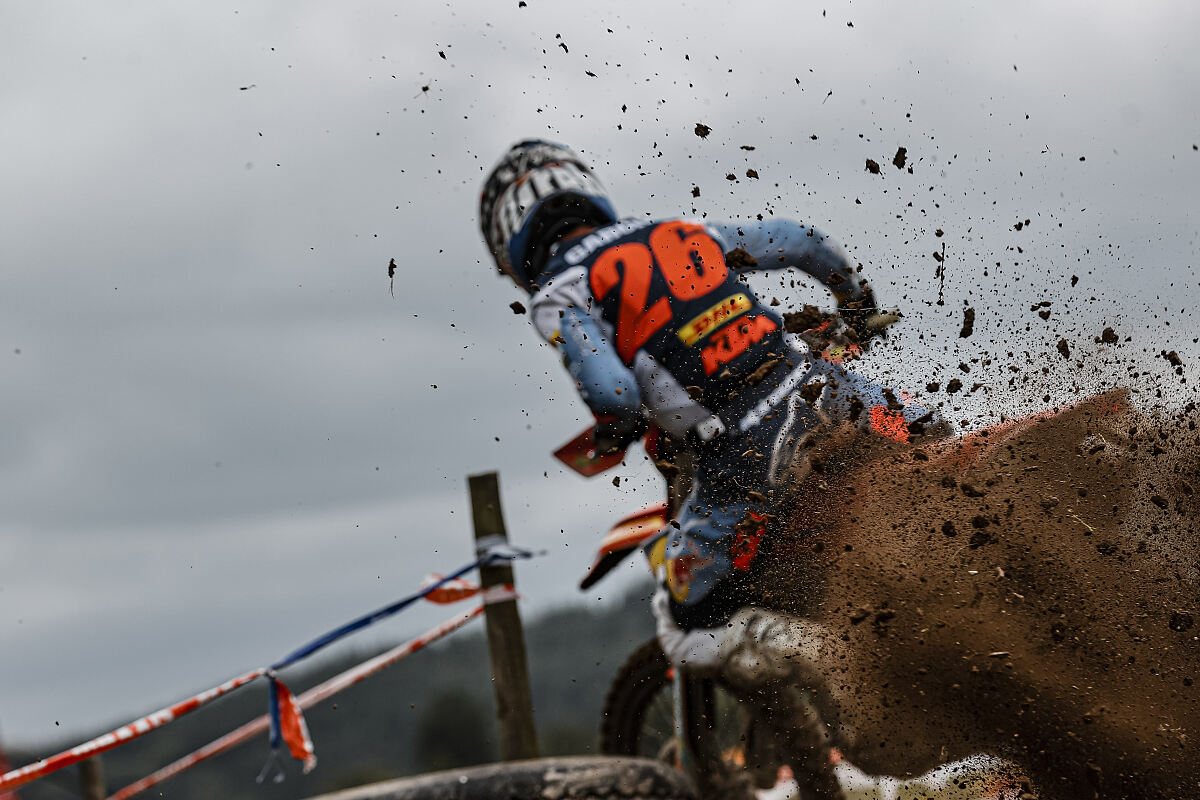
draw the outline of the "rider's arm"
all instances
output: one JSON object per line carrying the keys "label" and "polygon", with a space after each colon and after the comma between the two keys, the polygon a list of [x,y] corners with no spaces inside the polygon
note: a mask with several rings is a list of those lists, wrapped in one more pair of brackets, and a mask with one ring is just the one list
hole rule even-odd
{"label": "rider's arm", "polygon": [[609,338],[604,335],[596,319],[575,305],[562,308],[557,331],[549,337],[558,348],[582,398],[597,419],[596,434],[597,448],[602,452],[621,449],[641,437],[645,430],[642,401],[634,374],[621,360]]}
{"label": "rider's arm", "polygon": [[740,247],[757,261],[757,265],[744,267],[743,271],[753,269],[769,270],[798,268],[824,284],[834,295],[840,307],[852,302],[858,307],[866,299],[874,306],[873,295],[865,279],[856,276],[856,272],[840,245],[831,238],[811,227],[788,219],[775,218],[766,220],[741,223],[708,223],[719,235],[729,250]]}

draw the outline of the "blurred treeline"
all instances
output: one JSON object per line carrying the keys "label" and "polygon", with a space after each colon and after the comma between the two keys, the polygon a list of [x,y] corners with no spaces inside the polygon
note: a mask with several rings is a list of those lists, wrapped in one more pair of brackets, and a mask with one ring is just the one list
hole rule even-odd
{"label": "blurred treeline", "polygon": [[[498,753],[494,707],[484,628],[479,621],[313,708],[305,714],[318,756],[318,767],[306,777],[282,749],[283,782],[255,782],[267,759],[266,735],[243,744],[144,793],[145,798],[289,800],[379,780],[495,760]],[[596,753],[603,697],[617,668],[635,647],[654,635],[646,587],[600,608],[569,607],[524,622],[540,747],[543,755]],[[115,791],[264,713],[266,706],[266,682],[258,682],[101,757],[108,791]],[[78,768],[70,768],[19,789],[20,800],[57,800],[79,796]],[[376,653],[364,652],[329,660],[308,671],[298,668],[282,676],[296,694]],[[90,738],[79,736],[31,749],[11,744],[7,755],[15,768]],[[181,697],[196,687],[180,687]],[[130,720],[114,720],[114,727]],[[131,716],[148,710],[131,710]]]}

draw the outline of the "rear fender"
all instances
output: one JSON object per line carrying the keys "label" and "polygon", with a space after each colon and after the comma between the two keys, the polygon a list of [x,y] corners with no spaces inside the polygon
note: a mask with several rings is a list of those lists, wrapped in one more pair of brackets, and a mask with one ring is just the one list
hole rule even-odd
{"label": "rear fender", "polygon": [[667,503],[662,502],[643,509],[624,518],[612,527],[601,543],[591,567],[580,583],[580,590],[586,590],[596,583],[629,555],[655,536],[668,524]]}

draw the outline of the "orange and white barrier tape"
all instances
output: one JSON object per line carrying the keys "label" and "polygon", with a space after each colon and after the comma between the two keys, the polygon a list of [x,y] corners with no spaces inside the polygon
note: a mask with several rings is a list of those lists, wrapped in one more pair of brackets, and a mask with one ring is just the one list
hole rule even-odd
{"label": "orange and white barrier tape", "polygon": [[9,772],[0,777],[0,792],[8,791],[93,756],[110,750],[166,724],[266,674],[267,668],[259,668],[236,677],[218,686],[145,716],[117,729],[68,750]]}
{"label": "orange and white barrier tape", "polygon": [[[447,621],[411,640],[335,676],[301,694],[296,700],[299,707],[305,710],[341,692],[407,657],[451,633],[482,614],[486,605],[516,599],[517,593],[512,585],[500,585],[482,591],[483,602],[477,607]],[[263,715],[151,774],[113,793],[107,800],[126,800],[254,737],[268,730],[270,724],[269,715]],[[472,594],[481,593],[476,586]]]}

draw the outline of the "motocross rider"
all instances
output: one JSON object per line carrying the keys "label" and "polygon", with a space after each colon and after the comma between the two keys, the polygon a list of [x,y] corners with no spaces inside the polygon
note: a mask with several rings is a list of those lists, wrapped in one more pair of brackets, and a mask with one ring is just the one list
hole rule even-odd
{"label": "motocross rider", "polygon": [[482,191],[479,213],[483,237],[498,268],[529,294],[531,320],[540,335],[559,350],[583,400],[596,417],[594,435],[599,451],[618,451],[644,436],[650,423],[693,450],[695,465],[691,490],[673,522],[647,549],[663,583],[653,602],[660,641],[669,660],[694,670],[737,671],[745,684],[770,677],[801,644],[777,616],[755,605],[755,570],[769,553],[772,496],[804,470],[804,437],[822,420],[884,418],[896,431],[926,415],[923,409],[900,406],[890,392],[826,360],[814,358],[805,344],[784,330],[784,320],[739,280],[739,270],[797,268],[825,284],[836,297],[841,318],[862,334],[883,322],[872,291],[835,242],[813,228],[784,218],[723,223],[686,219],[620,219],[601,184],[579,155],[560,144],[528,139],[511,146],[489,175]]}

